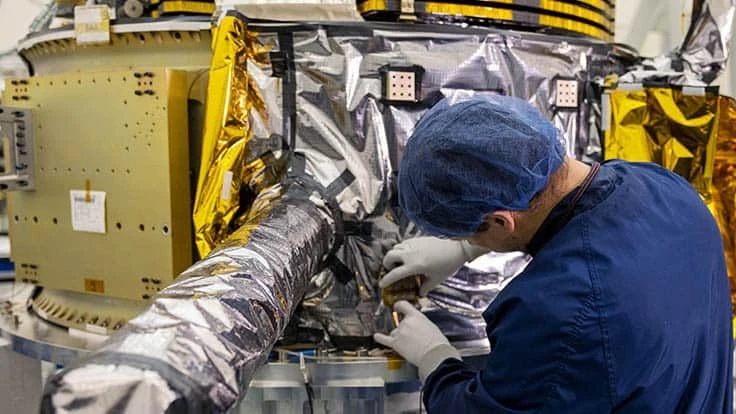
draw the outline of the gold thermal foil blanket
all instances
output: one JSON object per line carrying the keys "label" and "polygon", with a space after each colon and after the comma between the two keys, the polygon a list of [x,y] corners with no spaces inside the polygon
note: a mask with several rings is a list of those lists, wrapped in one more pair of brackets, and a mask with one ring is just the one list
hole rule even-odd
{"label": "gold thermal foil blanket", "polygon": [[717,130],[718,94],[710,90],[700,95],[687,95],[681,89],[666,88],[646,88],[637,90],[615,90],[610,92],[610,125],[605,134],[604,158],[657,163],[681,175],[690,181],[703,197],[709,199],[713,172],[713,163]]}
{"label": "gold thermal foil blanket", "polygon": [[[266,159],[260,158],[248,162],[248,144],[252,137],[251,124],[255,116],[265,121],[268,117],[261,93],[248,73],[246,62],[262,63],[268,61],[268,48],[259,43],[255,33],[248,32],[243,22],[229,18],[222,21],[213,38],[213,55],[207,97],[201,163],[193,214],[196,242],[199,253],[203,258],[216,246],[227,238],[242,221],[235,223],[236,215],[240,207],[242,190],[247,189],[252,194],[256,195],[265,188],[275,184],[274,174],[266,173]],[[255,212],[251,212],[243,218],[253,218]],[[266,202],[257,205],[268,206]]]}
{"label": "gold thermal foil blanket", "polygon": [[724,240],[724,247],[731,288],[732,303],[736,303],[736,100],[729,97],[721,96],[719,100],[719,112],[717,146],[715,157],[713,180],[713,196],[709,206],[717,220]]}

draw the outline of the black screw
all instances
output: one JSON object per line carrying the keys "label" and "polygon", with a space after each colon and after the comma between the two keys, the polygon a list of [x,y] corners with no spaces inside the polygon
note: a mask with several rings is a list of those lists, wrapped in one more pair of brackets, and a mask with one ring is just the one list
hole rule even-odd
{"label": "black screw", "polygon": [[143,95],[143,92],[139,90],[137,90],[133,93],[135,93],[135,95],[139,96]]}

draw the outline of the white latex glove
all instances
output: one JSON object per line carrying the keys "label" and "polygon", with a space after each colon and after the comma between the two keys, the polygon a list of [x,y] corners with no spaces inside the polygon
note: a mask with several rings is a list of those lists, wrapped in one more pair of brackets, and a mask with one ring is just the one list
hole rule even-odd
{"label": "white latex glove", "polygon": [[393,349],[412,364],[418,367],[420,379],[423,383],[427,376],[432,372],[445,360],[449,358],[461,359],[459,353],[449,342],[439,329],[425,316],[407,301],[399,301],[394,306],[394,310],[404,315],[404,319],[400,322],[399,326],[388,335],[378,333],[374,334],[374,340],[378,343]]}
{"label": "white latex glove", "polygon": [[379,282],[379,287],[385,288],[404,278],[416,275],[425,275],[425,280],[419,290],[420,296],[425,296],[434,288],[458,271],[465,263],[474,259],[487,252],[487,250],[476,246],[471,246],[468,242],[434,238],[435,237],[419,237],[408,239],[394,246],[384,257],[383,264],[386,269],[390,270]]}

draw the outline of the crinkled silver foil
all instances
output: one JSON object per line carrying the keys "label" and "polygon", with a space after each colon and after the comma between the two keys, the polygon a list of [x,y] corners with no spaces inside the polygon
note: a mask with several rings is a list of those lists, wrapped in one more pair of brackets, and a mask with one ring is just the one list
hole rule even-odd
{"label": "crinkled silver foil", "polygon": [[[273,56],[288,51],[294,62],[295,91],[286,89],[283,66],[247,61],[247,71],[262,96],[268,120],[252,117],[253,141],[267,149],[273,137],[289,137],[285,99],[292,95],[295,101],[295,143],[290,149],[295,159],[304,159],[303,172],[294,164],[291,172],[313,182],[337,206],[338,218],[316,200],[308,201],[305,188],[292,186],[263,221],[236,234],[225,244],[188,270],[156,298],[153,305],[112,338],[102,351],[81,364],[117,364],[176,373],[162,374],[187,408],[206,401],[205,411],[223,412],[233,406],[291,319],[300,328],[323,328],[326,341],[337,342],[337,338],[367,338],[384,327],[377,283],[382,272],[382,258],[395,243],[418,234],[396,205],[396,175],[405,144],[421,114],[444,97],[459,99],[476,93],[502,93],[527,99],[558,126],[571,154],[579,157],[588,146],[586,121],[581,122],[578,108],[556,108],[555,83],[558,78],[577,80],[581,84],[609,73],[592,63],[617,60],[612,46],[586,40],[468,28],[424,25],[419,28],[407,24],[369,23],[280,24],[260,22],[246,25]],[[485,337],[480,314],[502,286],[526,264],[519,256],[499,257],[481,270],[467,268],[432,293],[430,310],[443,310],[445,325],[463,324],[464,328],[451,335],[463,340]],[[382,98],[382,67],[419,65],[424,71],[417,104],[389,103]],[[347,271],[347,279],[323,265],[335,238],[342,240],[335,256]],[[67,386],[63,373],[47,389],[48,396]],[[286,38],[293,39],[293,51],[281,43]]]}
{"label": "crinkled silver foil", "polygon": [[521,253],[497,253],[491,252],[466,265],[455,275],[427,295],[431,300],[430,305],[422,309],[425,313],[442,331],[452,341],[470,341],[486,337],[485,322],[482,315],[490,303],[507,284],[522,271],[530,261],[530,257]]}
{"label": "crinkled silver foil", "polygon": [[727,64],[730,40],[733,33],[733,22],[736,9],[736,0],[694,0],[692,10],[692,16],[689,28],[682,45],[668,54],[645,60],[641,65],[621,77],[620,81],[624,83],[641,83],[653,80],[659,84],[666,84],[696,86],[703,86],[708,85],[724,72]]}
{"label": "crinkled silver foil", "polygon": [[[46,412],[74,411],[74,407],[89,406],[113,406],[123,408],[117,412],[132,413],[139,412],[128,408],[131,393],[111,391],[121,388],[100,375],[87,377],[84,392],[79,391],[80,372],[88,372],[91,365],[107,365],[112,379],[120,375],[120,367],[135,366],[142,371],[135,373],[143,380],[145,371],[157,371],[174,390],[179,406],[177,412],[193,412],[204,407],[209,412],[225,412],[234,406],[257,369],[264,364],[269,353],[305,292],[311,275],[317,273],[333,239],[334,225],[331,213],[310,189],[294,184],[247,237],[236,232],[225,244],[183,273],[173,284],[162,290],[151,306],[110,339],[101,349],[75,367],[63,371],[46,386]],[[160,387],[149,387],[152,397],[169,391]],[[189,380],[187,386],[176,386],[180,376]],[[119,398],[114,404],[97,401]]]}
{"label": "crinkled silver foil", "polygon": [[[127,412],[139,414],[159,414],[165,412],[176,398],[176,394],[170,389],[166,381],[157,372],[123,365],[117,366],[89,364],[69,373],[65,378],[65,386],[53,395],[50,402],[59,414],[73,413],[78,414],[95,414],[107,412]],[[100,384],[104,385],[104,398],[100,398]]]}
{"label": "crinkled silver foil", "polygon": [[[399,25],[367,24],[347,28],[336,25],[308,26],[295,31],[294,52],[297,77],[296,151],[306,154],[306,172],[327,188],[348,171],[355,179],[335,196],[345,220],[363,224],[362,234],[347,234],[337,256],[355,275],[348,283],[319,283],[313,285],[319,293],[311,296],[299,313],[305,320],[316,319],[324,326],[329,336],[368,337],[380,327],[369,317],[380,303],[376,284],[384,254],[396,243],[417,233],[408,226],[402,226],[404,218],[391,202],[396,192],[394,179],[405,144],[415,124],[427,109],[443,97],[458,100],[477,94],[506,94],[526,98],[558,127],[571,155],[581,157],[589,148],[587,119],[581,126],[580,111],[556,108],[555,81],[560,78],[578,80],[582,86],[593,76],[605,76],[601,69],[616,65],[592,65],[596,62],[616,61],[612,47],[599,43],[544,36],[445,27],[436,33],[404,31]],[[379,73],[387,64],[401,67],[420,66],[423,70],[419,103],[415,105],[389,104],[382,99],[382,79]],[[432,296],[435,304],[465,317],[462,310],[469,306],[473,308],[476,326],[483,323],[477,309],[485,309],[497,290],[489,285],[471,294],[466,285],[448,282]],[[283,85],[273,81],[271,67],[249,68],[269,106],[269,114],[282,113],[279,99]],[[257,25],[250,25],[259,35],[263,44],[279,44],[278,36]],[[281,133],[281,117],[276,115],[268,133]],[[321,274],[320,279],[329,278],[330,274]]]}
{"label": "crinkled silver foil", "polygon": [[685,65],[685,71],[697,74],[704,83],[709,84],[714,80],[725,70],[728,59],[729,45],[733,31],[733,22],[736,9],[736,0],[695,0],[693,4],[691,24],[685,39],[679,51],[679,55]]}

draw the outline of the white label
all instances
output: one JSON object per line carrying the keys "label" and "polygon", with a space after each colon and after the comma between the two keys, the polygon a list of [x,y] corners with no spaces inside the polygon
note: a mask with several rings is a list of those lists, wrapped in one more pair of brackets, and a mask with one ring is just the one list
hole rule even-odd
{"label": "white label", "polygon": [[230,199],[232,179],[233,177],[233,171],[225,171],[223,175],[223,181],[221,189],[221,200],[228,200]]}
{"label": "white label", "polygon": [[108,6],[104,5],[95,5],[91,6],[78,6],[74,8],[74,20],[75,36],[78,44],[88,44],[109,43],[110,39],[110,18]]}
{"label": "white label", "polygon": [[640,83],[620,83],[617,85],[617,89],[623,91],[637,91],[643,89],[643,85]]}
{"label": "white label", "polygon": [[106,328],[95,325],[90,324],[86,324],[86,330],[93,333],[101,335],[105,335],[108,333],[107,332]]}
{"label": "white label", "polygon": [[106,233],[105,206],[106,192],[98,191],[70,190],[72,225],[74,231],[101,233]]}
{"label": "white label", "polygon": [[610,103],[611,97],[609,93],[603,93],[601,100],[601,130],[605,131],[609,130],[611,125],[611,101]]}
{"label": "white label", "polygon": [[93,344],[100,344],[105,341],[109,337],[106,335],[101,335],[81,330],[72,328],[68,328],[68,332],[70,337],[76,338],[80,338]]}
{"label": "white label", "polygon": [[682,89],[682,94],[686,96],[705,96],[706,92],[705,88],[703,87],[683,86]]}
{"label": "white label", "polygon": [[414,0],[401,0],[401,12],[404,13],[408,13],[413,14],[415,11],[415,7]]}

